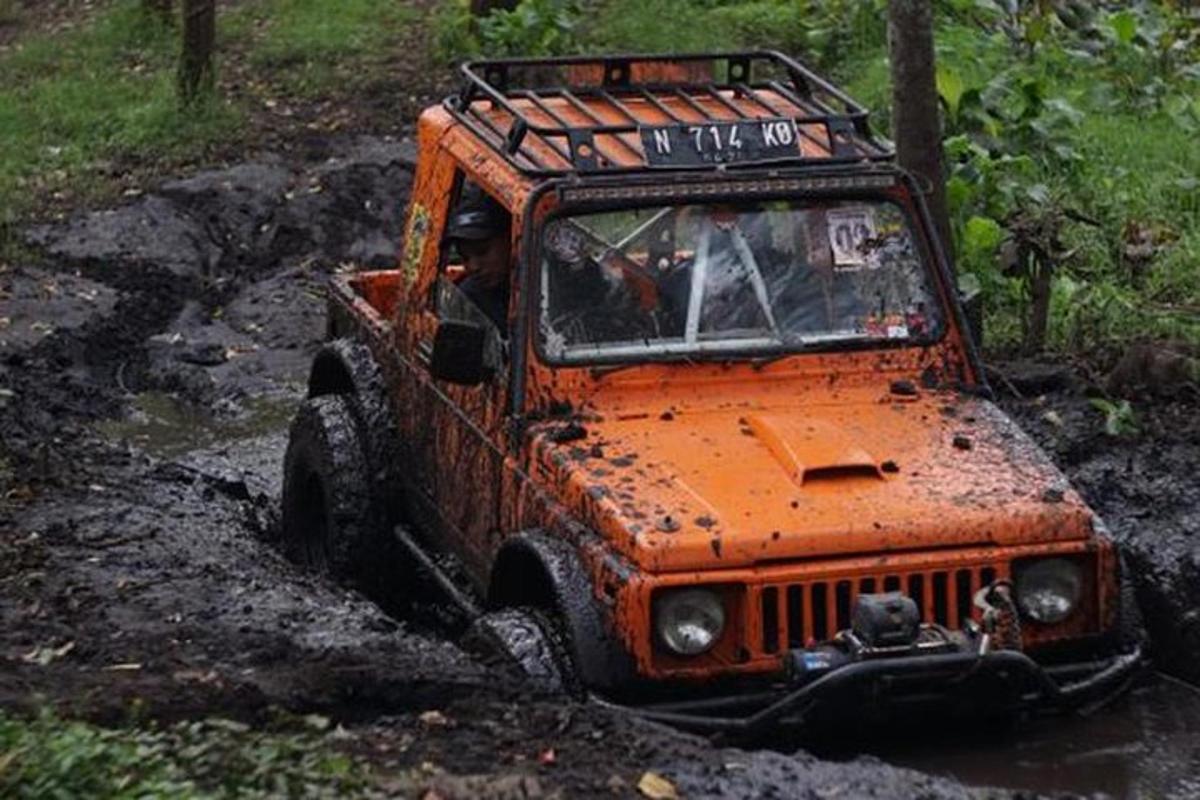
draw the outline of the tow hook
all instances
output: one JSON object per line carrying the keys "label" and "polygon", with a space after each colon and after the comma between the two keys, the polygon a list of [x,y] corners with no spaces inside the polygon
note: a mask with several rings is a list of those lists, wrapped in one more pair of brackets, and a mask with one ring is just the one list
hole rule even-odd
{"label": "tow hook", "polygon": [[985,653],[988,649],[1022,651],[1022,641],[1019,614],[1012,594],[1013,588],[1010,581],[1000,580],[980,589],[974,596],[973,603],[982,613],[981,628],[987,644],[982,648]]}

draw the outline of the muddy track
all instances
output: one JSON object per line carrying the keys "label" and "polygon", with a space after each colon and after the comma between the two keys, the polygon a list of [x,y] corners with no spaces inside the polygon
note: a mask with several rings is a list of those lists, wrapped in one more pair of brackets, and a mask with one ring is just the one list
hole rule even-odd
{"label": "muddy track", "polygon": [[[0,705],[30,711],[45,702],[113,725],[139,716],[172,719],[214,714],[263,723],[278,709],[326,714],[348,725],[363,751],[400,766],[431,762],[448,771],[429,778],[445,796],[514,796],[529,776],[565,796],[628,795],[645,769],[668,775],[686,796],[1007,797],[1006,791],[975,789],[866,758],[834,763],[804,754],[730,749],[589,705],[566,704],[535,695],[515,676],[489,671],[436,634],[395,621],[357,594],[299,572],[273,548],[286,420],[300,398],[309,357],[323,333],[322,281],[342,263],[386,264],[399,234],[401,209],[410,178],[411,148],[403,142],[362,138],[338,143],[336,158],[313,164],[270,159],[188,177],[116,211],[87,214],[29,231],[46,259],[5,273],[7,326],[0,331],[0,433],[4,505],[0,509]],[[1119,534],[1153,554],[1159,530],[1169,530],[1185,553],[1196,521],[1196,478],[1183,466],[1196,456],[1196,415],[1171,417],[1192,438],[1145,433],[1134,472],[1120,468],[1129,446],[1088,438],[1095,425],[1073,385],[1053,390],[1066,423],[1045,429],[1043,402],[1011,400],[1008,404],[1073,474]],[[1146,603],[1189,603],[1190,595],[1158,591],[1190,580],[1174,557],[1155,561],[1143,586]],[[1160,636],[1165,660],[1186,673],[1195,639]],[[1178,502],[1164,504],[1158,474],[1169,468]],[[539,764],[539,755],[554,748],[555,766]]]}

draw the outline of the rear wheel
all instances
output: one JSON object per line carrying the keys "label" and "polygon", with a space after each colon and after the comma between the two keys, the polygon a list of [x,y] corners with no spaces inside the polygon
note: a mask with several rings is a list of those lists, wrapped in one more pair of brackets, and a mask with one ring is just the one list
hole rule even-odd
{"label": "rear wheel", "polygon": [[371,566],[378,558],[384,539],[386,521],[379,502],[373,495],[368,464],[349,397],[341,395],[328,395],[306,400],[293,422],[284,464],[283,511],[283,551],[290,559],[316,572],[361,584],[369,576]]}
{"label": "rear wheel", "polygon": [[483,614],[473,622],[459,643],[466,649],[475,653],[491,663],[502,663],[519,669],[541,689],[555,693],[576,694],[581,690],[563,628],[552,615],[539,609],[523,607],[502,609]]}

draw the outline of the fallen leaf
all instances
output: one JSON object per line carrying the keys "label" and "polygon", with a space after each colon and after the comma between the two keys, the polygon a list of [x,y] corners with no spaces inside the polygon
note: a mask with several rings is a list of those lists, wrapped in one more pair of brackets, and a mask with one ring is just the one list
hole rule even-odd
{"label": "fallen leaf", "polygon": [[207,671],[196,669],[191,670],[183,670],[173,673],[173,678],[178,681],[183,682],[194,682],[204,684],[211,684],[219,681],[219,674],[214,670]]}
{"label": "fallen leaf", "polygon": [[224,718],[209,718],[206,722],[209,727],[237,734],[246,733],[250,731],[250,726],[244,723]]}
{"label": "fallen leaf", "polygon": [[324,731],[330,726],[331,722],[328,717],[316,713],[303,716],[304,724],[308,727],[320,731]]}
{"label": "fallen leaf", "polygon": [[1042,419],[1046,422],[1057,428],[1063,427],[1064,423],[1062,418],[1055,410],[1049,410],[1042,414]]}
{"label": "fallen leaf", "polygon": [[429,710],[419,715],[419,721],[424,725],[431,727],[441,727],[449,724],[449,720],[440,710]]}
{"label": "fallen leaf", "polygon": [[41,666],[45,666],[69,654],[75,647],[75,641],[70,641],[65,644],[57,648],[49,647],[39,647],[22,656],[22,660],[27,663],[37,664]]}
{"label": "fallen leaf", "polygon": [[25,484],[13,488],[8,491],[5,496],[9,500],[25,502],[33,499],[35,495],[32,489],[29,485]]}
{"label": "fallen leaf", "polygon": [[651,800],[678,800],[679,796],[675,787],[671,781],[652,771],[646,771],[641,777],[637,786],[640,793]]}

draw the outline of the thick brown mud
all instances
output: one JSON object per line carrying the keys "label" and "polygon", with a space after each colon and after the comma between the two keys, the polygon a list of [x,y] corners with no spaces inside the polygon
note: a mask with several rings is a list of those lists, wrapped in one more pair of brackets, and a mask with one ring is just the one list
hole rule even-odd
{"label": "thick brown mud", "polygon": [[[1087,720],[1041,720],[974,738],[942,736],[923,719],[883,737],[824,747],[819,758],[784,740],[761,749],[726,748],[610,710],[533,695],[517,676],[489,671],[455,647],[433,621],[397,622],[357,593],[298,571],[273,548],[287,420],[302,397],[309,357],[324,333],[322,282],[343,263],[388,264],[411,174],[411,147],[404,142],[360,138],[339,143],[336,158],[303,165],[270,159],[185,178],[118,210],[84,215],[30,231],[46,258],[2,273],[0,350],[0,706],[28,712],[46,704],[108,723],[216,715],[263,723],[281,710],[324,713],[347,726],[357,747],[385,766],[435,765],[429,781],[444,796],[523,796],[532,777],[543,794],[629,796],[647,769],[669,777],[685,797],[1009,797],[1007,789],[972,789],[967,784],[1043,791],[1189,796],[1181,764],[1194,771],[1197,708],[1179,688],[1157,682]],[[1141,558],[1142,598],[1149,609],[1195,607],[1185,555],[1195,569],[1197,423],[1186,405],[1151,411],[1140,439],[1118,442],[1092,436],[1097,423],[1079,387],[1063,385],[1042,400],[1009,398],[1006,405],[1042,440]],[[1187,676],[1199,647],[1181,613],[1164,622],[1150,617],[1165,667]],[[1169,538],[1174,557],[1156,558],[1159,540]]]}

